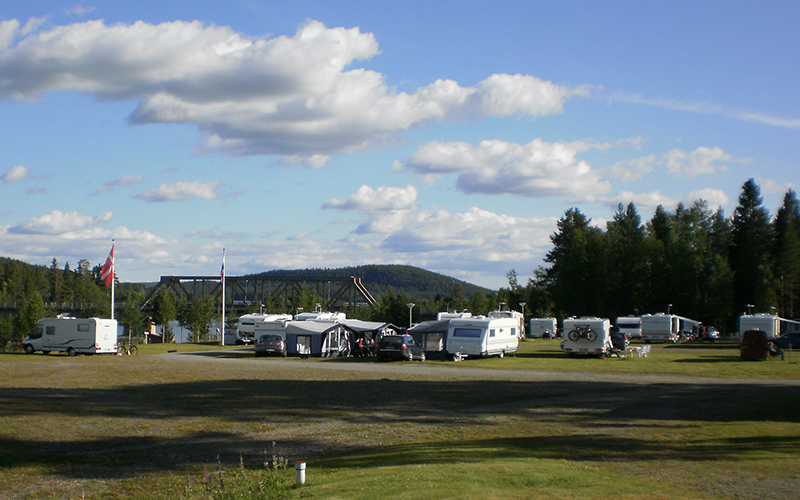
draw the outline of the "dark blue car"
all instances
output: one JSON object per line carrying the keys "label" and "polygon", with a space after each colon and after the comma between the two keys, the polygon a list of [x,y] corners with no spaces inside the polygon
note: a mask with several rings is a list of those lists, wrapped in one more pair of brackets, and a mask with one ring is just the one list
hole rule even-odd
{"label": "dark blue car", "polygon": [[792,350],[800,349],[800,332],[788,332],[771,340],[778,347],[784,350],[788,350],[791,345]]}

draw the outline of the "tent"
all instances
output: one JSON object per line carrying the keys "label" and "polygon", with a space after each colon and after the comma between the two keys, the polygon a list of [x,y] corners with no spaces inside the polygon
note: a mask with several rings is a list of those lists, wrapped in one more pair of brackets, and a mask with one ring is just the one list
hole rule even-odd
{"label": "tent", "polygon": [[418,343],[422,345],[428,359],[448,359],[446,347],[447,334],[450,323],[450,319],[438,321],[426,321],[413,326],[408,332],[414,339]]}
{"label": "tent", "polygon": [[315,356],[328,357],[347,356],[351,355],[354,331],[344,324],[327,321],[322,322],[314,321],[291,321],[286,323],[286,332],[287,354],[304,357]]}

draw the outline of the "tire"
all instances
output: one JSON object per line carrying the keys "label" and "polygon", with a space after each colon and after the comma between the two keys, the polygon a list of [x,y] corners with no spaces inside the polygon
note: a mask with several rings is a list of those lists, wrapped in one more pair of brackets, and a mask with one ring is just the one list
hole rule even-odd
{"label": "tire", "polygon": [[47,355],[51,352],[49,351],[42,351],[42,352],[43,355]]}
{"label": "tire", "polygon": [[591,329],[587,331],[587,339],[591,342],[592,342],[596,341],[597,337],[597,333],[593,330],[592,331]]}
{"label": "tire", "polygon": [[34,354],[35,350],[32,345],[28,344],[27,343],[24,347],[24,350],[26,354]]}
{"label": "tire", "polygon": [[135,355],[138,354],[138,348],[135,346],[131,346],[129,350],[129,354],[131,355]]}
{"label": "tire", "polygon": [[573,342],[577,341],[580,337],[580,333],[576,330],[573,330],[569,332],[568,336],[569,340],[573,341]]}
{"label": "tire", "polygon": [[67,349],[67,353],[70,357],[74,357],[78,354],[77,353],[74,348],[71,347]]}
{"label": "tire", "polygon": [[422,352],[420,358],[420,362],[425,362],[426,360],[426,356],[424,352]]}
{"label": "tire", "polygon": [[500,359],[504,358],[504,353],[505,355],[504,351],[502,351],[498,354],[498,358],[500,358]]}

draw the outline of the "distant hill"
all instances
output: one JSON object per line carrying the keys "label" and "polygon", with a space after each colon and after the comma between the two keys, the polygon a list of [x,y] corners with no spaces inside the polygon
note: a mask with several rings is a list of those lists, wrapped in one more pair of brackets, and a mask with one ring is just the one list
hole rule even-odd
{"label": "distant hill", "polygon": [[478,293],[486,294],[494,291],[447,276],[411,266],[403,265],[364,265],[360,266],[331,269],[273,270],[249,276],[271,278],[289,277],[293,278],[312,277],[323,277],[346,278],[352,276],[359,277],[371,294],[377,298],[381,296],[390,288],[396,292],[402,292],[416,299],[433,299],[451,296],[455,285],[459,285],[464,296],[468,298]]}

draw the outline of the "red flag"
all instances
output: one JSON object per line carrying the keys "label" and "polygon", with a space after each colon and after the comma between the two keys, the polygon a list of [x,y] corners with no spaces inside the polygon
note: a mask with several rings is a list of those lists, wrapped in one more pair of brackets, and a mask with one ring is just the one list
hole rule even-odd
{"label": "red flag", "polygon": [[224,280],[225,278],[225,249],[223,249],[222,264],[220,273],[221,275],[221,279]]}
{"label": "red flag", "polygon": [[106,286],[110,286],[114,278],[115,271],[114,260],[114,246],[112,243],[112,247],[109,255],[101,271],[101,278]]}

